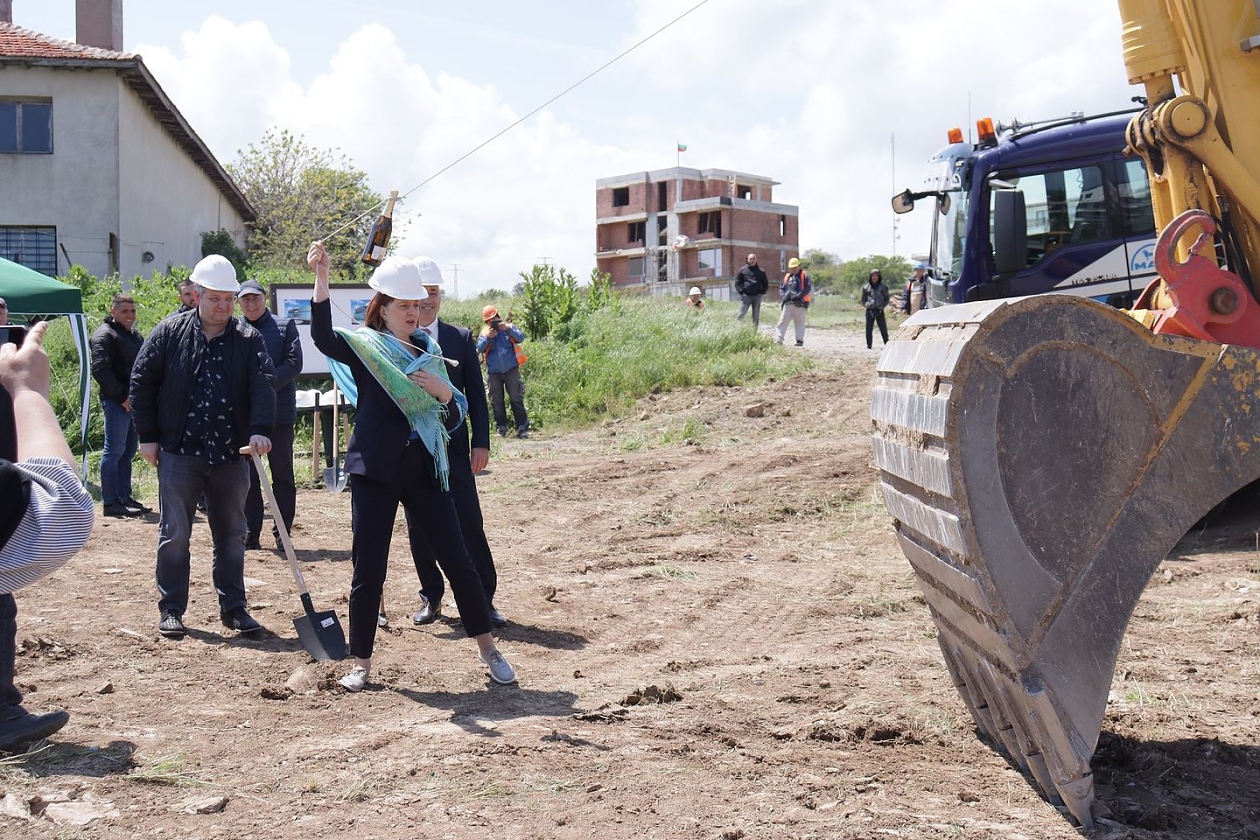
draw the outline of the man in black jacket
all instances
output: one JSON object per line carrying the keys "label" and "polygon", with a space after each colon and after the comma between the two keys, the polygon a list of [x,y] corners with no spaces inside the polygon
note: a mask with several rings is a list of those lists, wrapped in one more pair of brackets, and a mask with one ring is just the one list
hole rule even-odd
{"label": "man in black jacket", "polygon": [[[468,422],[451,433],[447,448],[450,466],[449,483],[464,540],[482,583],[493,626],[502,627],[508,622],[493,604],[497,583],[497,572],[486,535],[474,475],[487,467],[490,453],[489,413],[475,341],[470,330],[439,320],[442,279],[440,268],[429,257],[418,257],[414,260],[420,267],[428,297],[420,301],[420,326],[441,345],[443,354],[457,363],[447,362],[446,366],[452,385],[464,394],[468,403]],[[440,616],[444,582],[433,552],[418,526],[408,517],[409,538],[413,559],[421,585],[421,609],[413,615],[413,624],[429,624]],[[469,425],[472,431],[470,452]]]}
{"label": "man in black jacket", "polygon": [[752,311],[752,321],[755,328],[759,327],[760,311],[762,298],[768,290],[768,278],[764,271],[758,264],[756,254],[749,254],[746,261],[746,265],[741,268],[737,275],[735,282],[735,290],[740,295],[742,303],[736,320],[741,320],[750,307]]}
{"label": "man in black jacket", "polygon": [[[279,511],[273,511],[273,516],[280,515],[287,531],[291,534],[295,515],[296,489],[293,461],[294,426],[296,421],[296,379],[303,367],[302,347],[296,323],[289,318],[275,318],[266,306],[265,290],[258,281],[247,280],[242,285],[236,300],[247,323],[261,334],[274,367],[276,399],[276,419],[271,438],[272,449],[268,455],[272,485]],[[248,527],[246,549],[261,549],[260,536],[264,514],[260,478],[252,468],[245,509]],[[273,535],[280,548],[278,530],[273,526]]]}
{"label": "man in black jacket", "polygon": [[230,261],[213,254],[197,264],[190,278],[199,286],[199,301],[195,309],[166,318],[154,328],[137,357],[131,380],[132,415],[138,432],[140,454],[158,470],[161,510],[156,568],[160,612],[159,633],[176,639],[186,634],[182,617],[187,608],[190,564],[189,539],[196,502],[203,495],[214,545],[213,574],[223,625],[246,634],[262,628],[247,612],[244,579],[244,549],[247,526],[244,511],[250,465],[237,454],[245,445],[259,455],[268,453],[275,416],[274,369],[261,334],[233,316],[239,284]]}
{"label": "man in black jacket", "polygon": [[89,340],[91,355],[91,372],[100,389],[100,400],[104,415],[104,443],[100,466],[100,482],[104,515],[108,517],[125,517],[148,513],[152,510],[134,499],[132,485],[132,463],[138,448],[138,440],[131,414],[129,387],[132,368],[144,338],[134,327],[137,315],[135,301],[127,294],[118,294],[113,297],[110,313]]}

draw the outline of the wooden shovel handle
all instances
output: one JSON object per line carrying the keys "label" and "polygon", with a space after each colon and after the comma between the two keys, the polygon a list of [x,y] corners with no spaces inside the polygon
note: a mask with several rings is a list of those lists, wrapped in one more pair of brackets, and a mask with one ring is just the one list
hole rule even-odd
{"label": "wooden shovel handle", "polygon": [[250,447],[240,447],[239,454],[251,456],[255,470],[258,476],[260,485],[266,497],[270,511],[285,554],[296,582],[300,596],[307,596],[308,592],[289,534],[279,510],[275,495],[259,454]]}

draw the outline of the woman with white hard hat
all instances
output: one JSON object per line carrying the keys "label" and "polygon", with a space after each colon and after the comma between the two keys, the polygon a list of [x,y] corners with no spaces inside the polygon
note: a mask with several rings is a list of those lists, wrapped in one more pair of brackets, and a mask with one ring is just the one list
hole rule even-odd
{"label": "woman with white hard hat", "polygon": [[426,297],[427,266],[402,257],[387,257],[367,283],[376,293],[367,306],[364,326],[355,330],[333,329],[329,296],[329,259],[322,242],[312,242],[306,257],[316,276],[312,301],[312,340],[327,357],[334,375],[357,393],[356,426],[347,450],[345,467],[351,487],[353,572],[349,608],[350,621],[349,648],[355,663],[340,684],[355,693],[368,681],[391,539],[399,503],[424,532],[451,584],[465,632],[477,642],[481,658],[495,683],[514,683],[516,673],[494,644],[488,605],[479,578],[464,543],[448,486],[447,442],[451,431],[463,424],[467,408],[465,397],[450,385],[439,348],[419,326],[419,302]]}

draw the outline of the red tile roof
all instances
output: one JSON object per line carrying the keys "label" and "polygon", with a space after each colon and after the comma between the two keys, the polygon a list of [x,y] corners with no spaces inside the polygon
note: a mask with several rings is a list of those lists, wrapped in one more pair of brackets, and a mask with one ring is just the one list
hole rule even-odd
{"label": "red tile roof", "polygon": [[65,59],[69,60],[122,61],[135,61],[138,57],[132,54],[86,46],[72,42],[64,41],[8,23],[0,22],[0,58],[24,58],[50,60]]}

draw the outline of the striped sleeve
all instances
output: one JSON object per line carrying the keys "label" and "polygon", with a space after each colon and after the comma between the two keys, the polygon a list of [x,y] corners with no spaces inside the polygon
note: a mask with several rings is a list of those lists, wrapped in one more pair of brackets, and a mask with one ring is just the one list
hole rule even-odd
{"label": "striped sleeve", "polygon": [[60,459],[40,457],[15,464],[31,481],[31,491],[28,509],[16,529],[0,551],[0,593],[11,593],[48,575],[60,568],[85,544],[91,534],[94,518],[93,502],[73,468]]}

